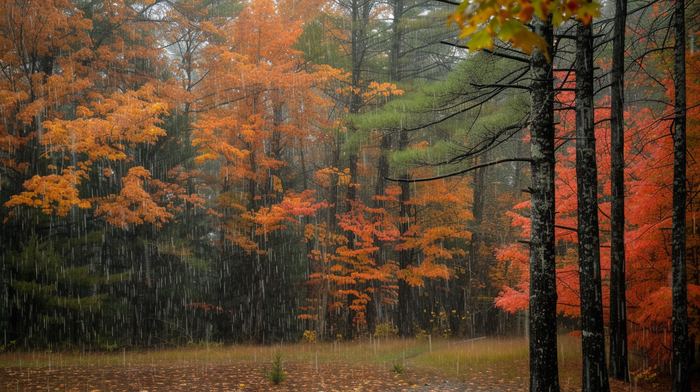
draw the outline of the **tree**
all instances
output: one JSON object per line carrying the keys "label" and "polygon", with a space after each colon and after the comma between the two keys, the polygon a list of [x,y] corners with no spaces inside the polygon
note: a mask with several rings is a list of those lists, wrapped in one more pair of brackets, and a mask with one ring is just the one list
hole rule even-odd
{"label": "tree", "polygon": [[686,168],[687,164],[686,119],[686,85],[685,4],[684,0],[676,0],[674,8],[674,82],[675,92],[674,107],[675,111],[673,129],[673,193],[672,240],[672,262],[673,333],[673,382],[672,391],[677,392],[685,392],[690,391],[690,382],[688,350],[688,299],[686,262],[686,224],[687,192],[686,183],[687,179]]}
{"label": "tree", "polygon": [[578,245],[580,292],[583,364],[582,391],[609,391],[607,368],[605,358],[605,339],[600,260],[600,246],[598,216],[598,190],[596,153],[596,139],[594,121],[594,104],[593,37],[591,25],[578,22],[576,38],[576,97],[575,101],[576,121],[576,165],[578,224]]}
{"label": "tree", "polygon": [[[215,209],[218,219],[222,255],[227,263],[236,263],[245,274],[241,276],[231,275],[231,279],[244,278],[244,284],[232,285],[241,291],[233,294],[234,306],[246,308],[250,315],[237,320],[247,337],[260,341],[270,338],[276,329],[271,310],[285,306],[271,282],[279,270],[275,267],[284,239],[283,233],[289,224],[301,224],[294,216],[312,215],[320,205],[313,206],[312,192],[294,192],[294,176],[285,170],[295,158],[291,153],[308,143],[314,130],[332,127],[326,113],[331,104],[322,95],[322,87],[341,73],[325,66],[307,68],[301,53],[293,47],[309,15],[279,13],[278,4],[263,0],[249,3],[234,20],[226,18],[212,31],[218,38],[218,44],[209,44],[206,55],[210,61],[208,75],[199,86],[201,99],[197,102],[202,112],[193,124],[192,141],[198,152],[195,162],[213,169],[214,181],[211,185],[217,189]],[[297,12],[305,12],[302,6]]]}
{"label": "tree", "polygon": [[[630,307],[630,346],[661,363],[669,363],[671,340],[672,297],[670,280],[671,272],[670,226],[672,193],[667,181],[672,175],[672,145],[669,130],[674,113],[670,110],[660,115],[652,109],[630,106],[624,114],[629,123],[625,137],[625,149],[627,173],[625,187],[630,190],[627,200],[629,233],[626,237],[629,271],[625,284]],[[578,276],[575,265],[576,253],[567,243],[576,242],[575,232],[563,228],[558,230],[557,236],[560,240],[557,275],[559,299],[558,311],[565,316],[580,318]],[[556,159],[560,164],[557,179],[557,223],[559,227],[575,227],[577,211],[575,200],[576,189],[573,172],[573,148],[569,148]],[[517,288],[505,291],[496,304],[510,310],[526,308],[528,275],[524,274],[522,278],[508,285]],[[605,234],[610,194],[607,169],[603,164],[599,173],[601,228]],[[605,121],[608,115],[605,109],[596,110],[596,138],[602,142],[597,146],[600,163],[607,157]],[[689,335],[696,333],[697,295],[698,286],[692,281],[697,275],[693,272],[689,274]],[[524,252],[514,253],[512,248],[500,250],[499,255],[511,269],[519,266],[522,271]],[[560,113],[561,137],[566,140],[571,133],[572,116],[567,112]],[[573,94],[564,90],[560,99],[564,107],[568,107]],[[662,79],[670,98],[674,93],[671,78]],[[530,223],[525,217],[515,215],[514,224]],[[603,243],[601,261],[602,269],[606,268],[605,248]],[[697,147],[693,140],[688,146],[690,155]],[[695,270],[696,261],[689,263],[689,272]],[[690,165],[688,170],[694,174],[696,166]],[[694,188],[695,180],[688,180],[688,184]],[[695,111],[695,100],[688,107]],[[689,216],[688,227],[694,227]],[[689,88],[694,88],[694,82],[689,82]],[[604,98],[599,101],[605,103],[608,99]]]}
{"label": "tree", "polygon": [[555,263],[555,229],[554,145],[554,109],[553,72],[551,61],[551,47],[553,40],[553,29],[551,21],[546,17],[544,21],[538,17],[533,20],[534,31],[546,42],[534,50],[531,57],[532,83],[530,88],[531,100],[530,128],[531,140],[531,174],[530,263],[530,324],[529,328],[530,354],[530,391],[559,391],[558,372],[552,370],[558,368],[556,323],[557,301]]}
{"label": "tree", "polygon": [[[544,48],[551,44],[545,41],[543,35],[529,30],[521,23],[527,23],[534,14],[546,20],[549,16],[556,26],[574,14],[580,23],[577,39],[576,98],[577,126],[577,175],[579,216],[578,223],[582,326],[583,330],[584,390],[609,390],[604,354],[604,339],[598,227],[597,176],[593,105],[593,44],[590,23],[592,17],[599,15],[596,4],[592,2],[577,4],[570,2],[565,5],[554,2],[547,5],[538,2],[519,4],[514,7],[496,7],[490,2],[471,3],[464,1],[452,18],[462,27],[462,36],[471,36],[468,46],[472,49],[492,47],[495,37],[507,40],[529,53],[533,47]],[[551,261],[547,263],[534,251],[533,240],[541,234],[541,215],[535,213],[538,207],[536,182],[540,181],[535,154],[543,154],[535,138],[534,124],[532,120],[531,125],[533,152],[532,174],[533,190],[531,221],[531,249],[530,294],[532,317],[549,317],[556,331],[556,291],[553,247],[554,235],[554,205],[550,205],[552,250]],[[532,355],[537,345],[548,344],[548,340],[537,336],[542,327],[536,318],[531,324],[531,389],[538,389],[533,383],[543,379],[537,370],[537,355]],[[537,306],[543,291],[554,298],[546,313]],[[545,275],[535,263],[548,266],[550,287],[541,287],[540,281]],[[556,334],[549,346],[549,358],[556,364]],[[533,107],[541,111],[542,105],[534,106],[537,96],[544,92],[531,88]],[[476,32],[480,24],[489,21],[486,29]],[[546,61],[551,61],[551,56],[546,56]]]}
{"label": "tree", "polygon": [[[526,102],[522,99],[521,88],[516,88],[510,96],[494,98],[501,85],[513,81],[514,87],[526,73],[523,66],[505,65],[492,55],[478,54],[464,61],[446,82],[424,85],[403,97],[393,99],[380,110],[361,116],[365,120],[358,123],[358,129],[382,129],[385,134],[411,135],[407,150],[399,149],[390,156],[395,173],[392,178],[397,180],[402,190],[400,197],[410,193],[412,199],[419,200],[425,192],[423,182],[435,178],[434,186],[439,187],[451,174],[455,176],[445,186],[456,187],[460,182],[465,162],[472,162],[478,154],[487,151],[494,156],[513,153],[510,136],[521,131]],[[490,289],[487,279],[488,265],[491,259],[487,241],[482,252],[475,246],[469,247],[458,239],[448,241],[461,251],[444,261],[454,270],[455,278],[444,283],[440,280],[426,281],[425,289],[415,289],[405,281],[406,293],[410,294],[422,291],[434,294],[436,301],[430,301],[415,297],[426,311],[430,308],[437,314],[446,311],[450,316],[450,333],[465,336],[487,330],[496,323],[488,298]],[[405,209],[397,213],[406,228],[428,228],[434,225],[424,225],[422,219],[435,220],[433,216],[423,212],[434,211],[437,215],[444,207],[438,203],[422,206],[410,202],[401,204]],[[412,306],[403,303],[399,293],[399,334],[403,331],[402,325],[411,328],[410,316],[415,314],[417,323],[424,325],[424,317],[411,311]],[[397,257],[409,268],[421,264],[421,252],[401,245]],[[473,232],[484,231],[470,218],[462,223],[440,223],[446,228],[467,224],[471,237],[467,242],[480,242],[489,236],[475,237]],[[507,169],[493,172],[506,177],[494,176],[510,187],[516,182]],[[467,199],[471,206],[461,207],[477,211],[477,202]],[[500,232],[494,235],[495,241],[507,241]],[[492,183],[488,188],[489,192],[499,186]],[[503,128],[502,123],[513,121],[512,125]],[[496,221],[490,221],[483,227],[496,225]],[[481,327],[475,330],[474,325],[477,320]],[[462,102],[462,106],[455,105],[454,99]],[[445,194],[455,195],[456,189]],[[448,289],[451,295],[442,295]],[[465,191],[472,194],[468,186]],[[497,111],[502,108],[506,114]],[[402,283],[402,278],[399,283],[400,292]]]}
{"label": "tree", "polygon": [[[78,345],[82,340],[84,335],[94,335],[96,343],[101,345],[114,344],[117,340],[101,327],[101,320],[114,315],[118,308],[117,301],[108,294],[121,281],[128,278],[129,272],[109,276],[96,268],[96,261],[99,257],[95,244],[102,239],[100,233],[93,233],[88,237],[73,239],[62,244],[60,249],[55,249],[51,242],[40,242],[35,235],[26,244],[22,244],[20,251],[7,253],[7,266],[12,272],[8,302],[10,317],[9,328],[5,331],[18,342],[19,347],[30,348],[50,346],[59,347],[69,342]],[[40,325],[46,330],[41,332]]]}
{"label": "tree", "polygon": [[625,96],[624,92],[625,80],[625,48],[627,0],[616,0],[613,31],[613,46],[611,80],[611,172],[610,176],[611,188],[611,228],[610,313],[609,321],[610,329],[609,364],[610,375],[618,380],[629,381],[627,342],[627,316],[625,252],[625,139],[625,120],[624,116]]}

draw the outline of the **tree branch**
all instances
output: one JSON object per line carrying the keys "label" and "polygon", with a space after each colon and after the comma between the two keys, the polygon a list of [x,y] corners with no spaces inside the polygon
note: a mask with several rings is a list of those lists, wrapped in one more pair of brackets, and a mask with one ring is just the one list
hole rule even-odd
{"label": "tree branch", "polygon": [[405,179],[393,178],[385,177],[386,180],[398,182],[423,182],[446,178],[454,176],[478,169],[495,165],[508,162],[531,162],[531,158],[505,158],[499,160],[476,165],[469,167],[465,169],[443,175],[436,176],[432,177],[418,178],[414,179]]}
{"label": "tree branch", "polygon": [[518,89],[529,90],[529,86],[525,86],[513,84],[503,85],[505,84],[479,84],[471,83],[470,85],[476,88],[494,88],[507,89],[511,88]]}
{"label": "tree branch", "polygon": [[456,2],[448,0],[434,0],[437,2],[453,5],[458,6],[462,3],[459,2]]}
{"label": "tree branch", "polygon": [[[520,62],[529,64],[529,59],[524,58],[516,56],[510,55],[497,51],[487,49],[483,49],[480,51],[499,57],[509,59]],[[441,43],[450,46],[463,49],[468,49],[468,47],[464,45],[454,43],[443,40],[439,42]],[[437,0],[435,1],[441,1]]]}

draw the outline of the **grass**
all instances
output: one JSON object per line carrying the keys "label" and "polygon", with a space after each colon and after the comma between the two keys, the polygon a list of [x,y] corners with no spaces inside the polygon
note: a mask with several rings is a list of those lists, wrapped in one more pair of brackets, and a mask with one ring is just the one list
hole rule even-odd
{"label": "grass", "polygon": [[404,358],[413,356],[429,350],[428,342],[395,339],[391,340],[373,339],[353,342],[333,343],[304,343],[263,346],[257,345],[239,345],[202,347],[198,346],[153,350],[120,350],[112,352],[86,352],[76,351],[58,352],[36,351],[29,352],[15,351],[0,354],[0,367],[34,367],[91,365],[98,366],[109,366],[169,363],[209,362],[222,363],[239,361],[269,363],[277,353],[292,362],[308,362],[329,363],[340,361],[351,364],[391,364],[391,366]]}
{"label": "grass", "polygon": [[[306,343],[265,346],[253,345],[216,346],[205,347],[197,346],[157,350],[125,350],[114,352],[11,352],[0,354],[0,367],[100,366],[111,366],[208,363],[232,363],[239,362],[258,363],[262,366],[269,364],[276,355],[281,355],[288,363],[307,363],[315,366],[340,362],[358,366],[370,366],[392,372],[398,364],[402,369],[430,373],[452,378],[457,378],[457,365],[462,367],[461,379],[468,372],[482,372],[494,367],[506,370],[502,377],[513,378],[522,374],[522,368],[527,368],[527,342],[523,339],[511,339],[503,340],[489,339],[467,342],[459,342],[441,339],[432,341],[411,339],[374,339],[335,343]],[[519,366],[503,366],[504,363],[515,363]]]}
{"label": "grass", "polygon": [[[155,350],[123,350],[111,352],[52,352],[36,351],[28,352],[14,351],[0,354],[0,367],[21,367],[78,366],[84,365],[107,366],[188,362],[216,362],[221,363],[238,361],[268,363],[278,354],[292,362],[307,362],[330,363],[337,361],[352,364],[363,364],[386,365],[386,369],[392,369],[395,364],[452,375],[456,372],[450,370],[458,361],[482,370],[496,364],[527,360],[527,342],[523,339],[486,339],[468,342],[459,342],[447,340],[437,340],[430,343],[424,340],[395,339],[377,339],[338,343],[288,344],[264,346],[256,345],[242,345],[202,347],[198,346]],[[568,347],[572,345],[567,342],[564,360],[573,360],[580,355],[580,347],[576,350]]]}

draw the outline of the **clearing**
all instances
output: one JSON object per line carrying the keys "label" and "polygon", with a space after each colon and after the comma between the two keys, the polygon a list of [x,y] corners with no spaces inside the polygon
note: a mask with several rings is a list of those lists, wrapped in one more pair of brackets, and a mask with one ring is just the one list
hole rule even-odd
{"label": "clearing", "polygon": [[[237,345],[233,346],[199,345],[174,349],[90,353],[76,352],[13,352],[0,354],[0,390],[7,391],[254,391],[409,391],[417,392],[440,391],[465,391],[524,392],[528,390],[527,343],[522,339],[487,339],[465,342],[444,340],[433,342],[410,339],[373,339],[355,342],[275,345],[271,346]],[[562,392],[580,391],[580,346],[575,339],[563,338],[560,347],[560,372]],[[649,377],[633,386],[613,382],[613,391],[653,391],[665,388],[665,381],[654,373],[647,372]],[[276,354],[281,356],[287,379],[279,385],[272,385],[266,378]]]}

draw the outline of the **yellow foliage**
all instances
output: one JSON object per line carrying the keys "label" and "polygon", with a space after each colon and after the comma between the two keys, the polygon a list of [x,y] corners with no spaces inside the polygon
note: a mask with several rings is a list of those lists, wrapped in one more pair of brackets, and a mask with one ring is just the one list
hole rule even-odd
{"label": "yellow foliage", "polygon": [[[450,15],[447,20],[448,24],[457,23],[461,30],[460,39],[469,38],[467,46],[470,50],[478,50],[484,48],[492,48],[494,40],[498,38],[512,43],[514,47],[519,48],[529,55],[535,47],[545,49],[547,45],[543,38],[532,31],[528,26],[534,14],[542,20],[547,20],[547,15],[552,14],[552,23],[556,27],[573,17],[588,25],[593,18],[600,16],[600,4],[594,1],[580,0],[464,0],[457,8],[454,14]],[[546,56],[548,51],[543,50]]]}

